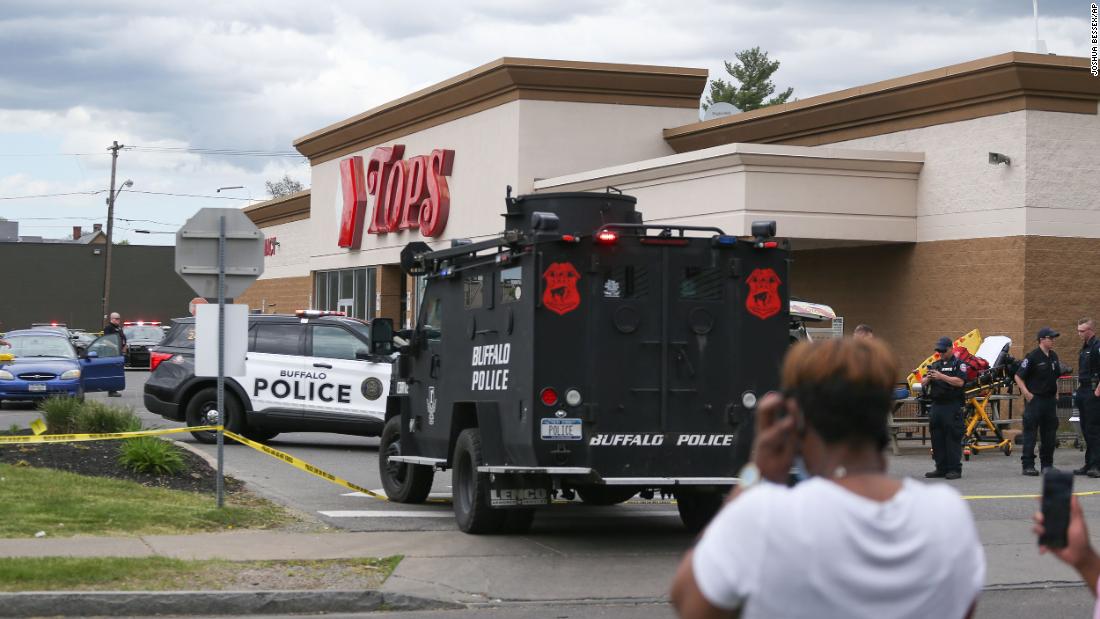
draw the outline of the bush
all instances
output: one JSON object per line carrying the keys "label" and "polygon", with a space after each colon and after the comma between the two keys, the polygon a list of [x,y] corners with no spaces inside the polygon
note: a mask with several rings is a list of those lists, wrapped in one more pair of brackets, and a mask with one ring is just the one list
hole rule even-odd
{"label": "bush", "polygon": [[184,470],[185,462],[177,447],[168,442],[152,436],[123,440],[118,463],[137,472],[155,474],[178,474]]}
{"label": "bush", "polygon": [[65,397],[50,397],[39,406],[49,434],[92,433],[115,433],[142,430],[141,419],[130,409],[112,406],[96,401],[81,401],[77,398]]}
{"label": "bush", "polygon": [[140,418],[130,409],[111,406],[95,401],[86,401],[82,411],[78,418],[79,431],[83,433],[116,433],[142,430],[142,425]]}
{"label": "bush", "polygon": [[52,434],[67,434],[79,432],[79,419],[82,413],[84,405],[78,398],[68,397],[49,397],[38,406],[48,427],[48,432]]}

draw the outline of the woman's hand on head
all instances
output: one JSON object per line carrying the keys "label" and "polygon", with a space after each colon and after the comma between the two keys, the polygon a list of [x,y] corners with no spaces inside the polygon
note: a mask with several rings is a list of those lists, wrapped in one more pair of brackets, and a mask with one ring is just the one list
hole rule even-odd
{"label": "woman's hand on head", "polygon": [[753,459],[763,478],[776,483],[786,483],[797,451],[797,443],[795,415],[799,414],[795,409],[793,402],[786,400],[777,393],[771,392],[763,397],[756,411],[756,431],[753,449]]}

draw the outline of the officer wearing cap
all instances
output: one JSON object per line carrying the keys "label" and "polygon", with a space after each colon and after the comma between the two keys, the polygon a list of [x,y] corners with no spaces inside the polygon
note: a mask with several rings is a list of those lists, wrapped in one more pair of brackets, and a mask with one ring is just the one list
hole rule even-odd
{"label": "officer wearing cap", "polygon": [[1082,346],[1079,357],[1078,374],[1079,383],[1075,396],[1086,445],[1085,458],[1085,465],[1073,472],[1079,475],[1086,474],[1090,477],[1100,478],[1100,345],[1095,330],[1095,321],[1088,317],[1078,320],[1077,333],[1082,342]]}
{"label": "officer wearing cap", "polygon": [[1050,327],[1043,327],[1037,334],[1038,347],[1029,353],[1022,361],[1015,375],[1015,380],[1026,402],[1023,418],[1023,433],[1022,474],[1028,476],[1038,476],[1039,472],[1035,467],[1035,446],[1037,435],[1040,440],[1040,464],[1043,472],[1052,467],[1058,424],[1056,410],[1057,380],[1064,370],[1053,347],[1054,339],[1060,335]]}
{"label": "officer wearing cap", "polygon": [[921,382],[923,391],[931,400],[929,419],[935,470],[925,474],[925,478],[942,478],[953,480],[961,477],[962,438],[964,431],[963,405],[964,401],[964,385],[967,368],[954,354],[951,338],[941,337],[933,348],[941,357],[931,364]]}

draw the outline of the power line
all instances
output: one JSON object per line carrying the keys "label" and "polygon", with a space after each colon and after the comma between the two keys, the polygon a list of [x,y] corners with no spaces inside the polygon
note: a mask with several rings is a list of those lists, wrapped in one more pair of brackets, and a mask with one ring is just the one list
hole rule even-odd
{"label": "power line", "polygon": [[65,156],[72,156],[76,157],[85,156],[109,156],[109,153],[0,153],[0,157],[42,157]]}
{"label": "power line", "polygon": [[124,148],[135,152],[156,153],[188,153],[214,155],[266,157],[287,157],[306,158],[296,151],[268,151],[256,149],[205,148],[199,147],[166,147],[144,146],[128,146]]}
{"label": "power line", "polygon": [[91,190],[89,191],[72,192],[48,194],[41,194],[17,196],[0,196],[0,200],[13,200],[22,199],[43,198],[58,197],[76,195],[95,195],[105,193],[107,190]]}
{"label": "power line", "polygon": [[180,197],[205,198],[212,199],[237,200],[246,201],[253,200],[250,198],[241,198],[225,196],[215,195],[214,196],[197,194],[187,194],[164,192],[156,192],[127,189],[121,191],[128,193],[135,193],[153,195],[158,195]]}

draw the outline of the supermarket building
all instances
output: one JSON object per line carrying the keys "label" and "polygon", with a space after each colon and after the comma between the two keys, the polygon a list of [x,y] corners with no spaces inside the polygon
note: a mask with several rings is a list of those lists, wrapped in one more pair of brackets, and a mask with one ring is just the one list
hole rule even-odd
{"label": "supermarket building", "polygon": [[[1078,316],[1100,313],[1100,156],[1100,81],[1089,74],[1089,59],[1013,52],[699,123],[698,104],[708,78],[705,69],[504,58],[304,136],[294,145],[312,163],[311,189],[245,209],[269,240],[264,275],[239,300],[258,310],[283,313],[302,308],[341,309],[361,318],[384,316],[409,324],[418,302],[418,285],[397,266],[400,249],[415,239],[443,248],[454,239],[484,239],[500,232],[506,185],[518,193],[619,189],[636,197],[646,222],[717,226],[729,234],[746,235],[753,220],[774,219],[792,247],[791,294],[832,305],[850,327],[864,321],[895,346],[904,366],[923,358],[939,335],[957,336],[973,328],[1012,336],[1017,356],[1027,351],[1039,326],[1049,324],[1069,336]],[[359,208],[361,228],[342,220],[346,202]],[[1076,338],[1063,337],[1056,348],[1072,358]]]}

